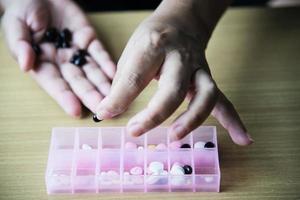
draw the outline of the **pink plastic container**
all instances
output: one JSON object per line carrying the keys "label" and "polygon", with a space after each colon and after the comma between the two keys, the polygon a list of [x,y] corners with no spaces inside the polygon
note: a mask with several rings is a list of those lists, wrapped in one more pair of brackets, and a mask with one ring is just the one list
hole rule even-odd
{"label": "pink plastic container", "polygon": [[[140,137],[136,138],[128,136],[124,127],[93,127],[71,128],[53,128],[47,168],[45,178],[47,190],[48,194],[63,193],[91,193],[114,192],[171,192],[175,191],[196,192],[219,192],[220,186],[220,172],[218,154],[216,128],[211,126],[203,126],[198,128],[180,141],[183,144],[190,144],[191,148],[170,148],[172,142],[168,136],[168,127],[159,127],[152,130]],[[172,165],[176,162],[191,166],[193,170],[192,174],[186,175],[173,175],[169,174]],[[148,165],[154,161],[158,161],[164,164],[164,170],[168,173],[161,175],[148,174]],[[207,142],[210,141],[215,144],[215,148],[194,148],[194,144],[199,141]],[[127,172],[133,167],[140,166],[143,170],[142,175],[132,175]],[[127,142],[132,142],[137,144],[138,148],[128,149],[124,147]],[[155,145],[164,143],[168,148],[156,149],[148,147]],[[107,176],[110,171],[114,171],[113,175]]]}

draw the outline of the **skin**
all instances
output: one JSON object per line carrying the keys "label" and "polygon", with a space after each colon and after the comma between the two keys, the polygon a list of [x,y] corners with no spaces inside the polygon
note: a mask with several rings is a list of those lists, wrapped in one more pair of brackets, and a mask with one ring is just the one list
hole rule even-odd
{"label": "skin", "polygon": [[[127,125],[127,132],[134,136],[139,136],[162,123],[175,111],[186,98],[190,101],[189,106],[170,126],[170,135],[175,139],[181,139],[194,129],[201,125],[211,113],[228,132],[235,144],[242,145],[249,145],[253,142],[244,125],[233,105],[217,86],[210,72],[205,53],[206,47],[212,32],[219,19],[230,2],[226,0],[164,0],[152,14],[139,25],[128,42],[117,65],[117,70],[100,42],[96,39],[95,32],[80,9],[73,2],[66,0],[61,1],[55,0],[26,0],[22,1],[10,0],[0,0],[5,11],[2,23],[8,45],[12,53],[18,61],[21,69],[29,72],[32,76],[59,104],[67,113],[73,116],[79,116],[81,112],[80,101],[93,112],[95,112],[100,120],[112,118],[123,113],[148,84],[153,79],[158,79],[159,85],[158,90],[150,100],[146,108],[131,118]],[[43,53],[42,57],[37,59],[30,45],[32,41],[38,42],[46,28],[51,25],[59,28],[68,27],[74,34],[74,43],[71,49],[56,50],[48,44],[41,44]],[[74,51],[79,48],[87,49],[91,55],[88,66],[84,66],[82,71],[68,62]],[[109,82],[113,79],[112,88]]]}
{"label": "skin", "polygon": [[[29,73],[32,77],[65,111],[68,114],[75,117],[80,117],[82,113],[82,104],[92,112],[96,112],[96,107],[109,92],[111,85],[111,81],[115,73],[116,67],[109,55],[99,40],[97,39],[95,31],[80,8],[70,0],[4,0],[0,1],[1,5],[5,11],[2,20],[2,26],[6,39],[7,44],[12,54],[19,64],[21,70]],[[39,44],[45,31],[49,27],[55,27],[59,29],[67,28],[73,33],[73,40],[70,48],[64,49],[56,49],[53,44],[43,42],[40,45],[42,52],[41,56],[37,57],[32,48],[32,43]],[[86,49],[89,53],[88,64],[84,65],[81,69],[70,63],[69,60],[77,49]]]}
{"label": "skin", "polygon": [[109,119],[124,112],[132,102],[142,91],[149,83],[152,79],[157,78],[159,82],[158,90],[150,100],[146,108],[131,118],[127,125],[127,132],[134,136],[139,136],[162,123],[178,108],[186,97],[190,100],[189,106],[172,124],[170,128],[170,135],[175,139],[180,139],[184,137],[194,129],[201,125],[206,118],[211,114],[215,117],[228,132],[234,142],[239,145],[248,145],[253,142],[234,107],[217,86],[211,75],[205,55],[205,50],[212,32],[218,20],[230,2],[225,1],[213,0],[164,0],[151,16],[144,20],[135,31],[128,42],[122,54],[117,66],[117,70],[110,93],[104,99],[97,107],[97,117],[100,119]]}

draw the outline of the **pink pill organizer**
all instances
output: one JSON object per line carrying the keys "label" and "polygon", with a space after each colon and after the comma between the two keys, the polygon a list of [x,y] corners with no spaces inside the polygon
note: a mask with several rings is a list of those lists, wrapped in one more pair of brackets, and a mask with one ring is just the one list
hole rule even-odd
{"label": "pink pill organizer", "polygon": [[[127,134],[125,127],[97,127],[63,128],[53,128],[47,168],[45,178],[47,190],[48,194],[65,193],[73,194],[78,193],[130,192],[172,192],[176,191],[195,192],[219,192],[220,186],[220,172],[218,154],[216,128],[212,126],[201,126],[180,141],[183,144],[189,144],[191,148],[171,148],[172,141],[168,136],[168,127],[159,127],[152,130],[140,137],[132,137]],[[170,173],[171,167],[176,163],[192,166],[192,170],[191,174],[175,174]],[[159,174],[149,174],[149,163],[158,162],[163,164],[163,173]],[[209,148],[196,148],[195,143],[200,142],[213,142],[216,146]],[[138,167],[144,171],[139,175],[134,175],[129,173],[130,169]],[[128,142],[131,144],[136,144],[138,148],[124,148]],[[165,144],[166,148],[158,149],[152,147],[159,144]]]}

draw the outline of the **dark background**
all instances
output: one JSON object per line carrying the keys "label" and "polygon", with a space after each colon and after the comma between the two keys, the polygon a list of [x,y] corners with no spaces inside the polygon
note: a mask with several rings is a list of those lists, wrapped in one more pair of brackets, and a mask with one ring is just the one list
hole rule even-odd
{"label": "dark background", "polygon": [[[93,12],[94,11],[110,11],[131,10],[145,10],[154,9],[158,6],[161,1],[162,0],[127,0],[129,1],[123,0],[75,0],[84,10]],[[232,6],[264,6],[268,0],[235,0],[232,4]]]}

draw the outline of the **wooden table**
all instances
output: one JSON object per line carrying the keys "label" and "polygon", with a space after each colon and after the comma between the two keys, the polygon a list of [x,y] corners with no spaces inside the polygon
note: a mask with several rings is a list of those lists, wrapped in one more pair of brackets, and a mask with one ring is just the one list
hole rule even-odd
{"label": "wooden table", "polygon": [[[208,60],[215,78],[219,86],[228,96],[236,106],[256,142],[251,147],[243,148],[237,146],[232,143],[224,130],[212,119],[207,120],[205,124],[218,125],[222,179],[221,193],[182,193],[122,194],[71,196],[47,196],[45,189],[44,178],[51,128],[55,126],[95,126],[90,117],[82,119],[73,119],[65,115],[55,102],[43,91],[37,85],[29,76],[20,72],[15,61],[11,58],[4,44],[3,34],[0,35],[0,148],[0,199],[119,199],[196,199],[300,199],[300,66],[300,9],[255,9],[232,9],[227,12],[217,28],[209,45],[208,52]],[[140,21],[147,16],[150,12],[126,12],[122,13],[106,13],[89,15],[95,25],[101,37],[117,60],[130,35]],[[143,108],[155,90],[156,85],[154,82],[134,103],[127,112],[117,119],[103,122],[98,125],[107,126],[125,125],[129,118]],[[181,111],[185,108],[186,103],[168,120],[167,125]]]}

